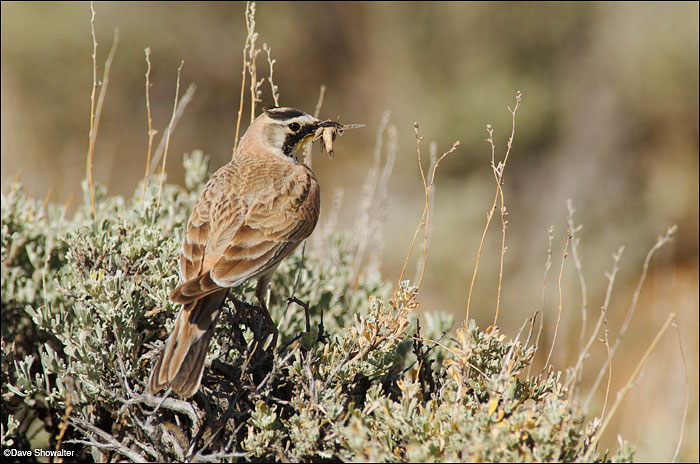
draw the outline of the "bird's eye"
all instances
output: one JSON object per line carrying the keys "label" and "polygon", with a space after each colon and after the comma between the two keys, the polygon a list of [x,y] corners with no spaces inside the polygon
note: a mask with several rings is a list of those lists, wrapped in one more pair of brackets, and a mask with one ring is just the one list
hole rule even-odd
{"label": "bird's eye", "polygon": [[290,123],[288,127],[289,127],[291,131],[295,132],[299,131],[301,127],[299,123],[295,122],[291,123]]}

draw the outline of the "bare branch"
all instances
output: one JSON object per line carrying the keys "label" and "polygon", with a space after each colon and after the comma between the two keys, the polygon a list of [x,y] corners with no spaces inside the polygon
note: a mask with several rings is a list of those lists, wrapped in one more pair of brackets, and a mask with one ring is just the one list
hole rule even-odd
{"label": "bare branch", "polygon": [[66,443],[78,443],[103,449],[109,449],[117,452],[135,462],[146,462],[146,458],[142,455],[122,444],[112,435],[82,419],[73,416],[70,420],[74,426],[89,435],[96,435],[104,441],[102,443],[94,439],[89,441],[75,440],[70,440]]}

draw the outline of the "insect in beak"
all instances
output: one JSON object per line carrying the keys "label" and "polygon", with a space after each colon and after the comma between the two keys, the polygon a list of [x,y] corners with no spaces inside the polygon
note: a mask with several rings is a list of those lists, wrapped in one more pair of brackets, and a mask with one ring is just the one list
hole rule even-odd
{"label": "insect in beak", "polygon": [[342,135],[345,130],[364,127],[364,124],[350,124],[346,125],[330,120],[326,120],[319,123],[314,135],[312,142],[322,139],[322,149],[328,153],[330,158],[333,158],[334,152],[333,145],[336,135]]}

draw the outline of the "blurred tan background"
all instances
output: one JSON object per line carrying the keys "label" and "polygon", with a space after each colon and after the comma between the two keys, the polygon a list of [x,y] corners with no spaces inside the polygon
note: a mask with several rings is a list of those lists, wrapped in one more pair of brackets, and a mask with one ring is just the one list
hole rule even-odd
{"label": "blurred tan background", "polygon": [[[431,241],[421,293],[422,311],[443,310],[463,319],[478,244],[495,190],[485,129],[487,122],[494,126],[497,156],[502,158],[512,122],[506,106],[513,106],[516,89],[523,92],[513,149],[506,168],[504,189],[508,223],[500,325],[511,337],[540,306],[550,224],[554,226],[552,262],[545,289],[543,348],[549,348],[558,306],[557,280],[566,236],[567,198],[572,198],[582,230],[577,234],[588,296],[588,335],[598,317],[612,264],[611,253],[626,245],[609,312],[611,337],[616,336],[630,303],[645,254],[668,225],[679,224],[676,240],[656,254],[633,321],[614,362],[613,393],[622,386],[670,312],[677,311],[690,377],[690,400],[681,460],[698,460],[698,4],[420,3],[263,3],[257,4],[258,45],[268,44],[276,61],[274,79],[280,88],[281,104],[313,112],[322,83],[328,87],[321,117],[368,124],[336,141],[336,159],[329,160],[314,146],[314,169],[322,184],[325,222],[336,189],[344,192],[337,228],[352,231],[362,184],[371,165],[378,125],[386,109],[399,135],[399,148],[388,190],[390,204],[383,233],[385,246],[380,265],[385,279],[396,281],[423,208],[423,190],[417,167],[413,121],[420,124],[424,165],[428,168],[428,142],[435,141],[441,154],[459,139],[461,147],[441,163],[436,180]],[[170,118],[177,66],[184,59],[181,90],[194,81],[199,88],[171,138],[167,169],[170,181],[183,183],[182,154],[199,148],[212,157],[212,171],[230,159],[240,92],[242,49],[245,40],[244,3],[96,3],[99,77],[116,27],[120,34],[95,151],[94,178],[113,194],[131,196],[143,174],[147,143],[144,47],[151,47],[151,103],[154,128],[162,133]],[[2,187],[4,192],[17,174],[32,195],[64,203],[71,193],[79,201],[88,144],[92,71],[89,3],[2,3]],[[639,382],[626,398],[607,434],[605,445],[614,446],[617,432],[637,446],[639,460],[671,460],[681,426],[686,388],[676,334],[670,330],[651,357]],[[571,255],[564,263],[562,317],[553,364],[561,370],[572,364],[579,349],[581,293]],[[470,314],[484,328],[493,322],[500,251],[500,218],[495,216],[483,251]],[[584,373],[584,386],[596,375],[605,349],[598,343]],[[267,76],[267,62],[262,54],[258,60],[259,77]],[[406,276],[413,278],[417,268],[413,259]],[[262,101],[273,102],[265,83]]]}

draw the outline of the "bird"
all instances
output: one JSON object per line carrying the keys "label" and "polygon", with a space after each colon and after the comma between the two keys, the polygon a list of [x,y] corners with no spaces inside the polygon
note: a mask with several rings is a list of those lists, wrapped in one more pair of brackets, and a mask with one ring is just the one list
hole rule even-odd
{"label": "bird", "polygon": [[[257,277],[255,293],[268,326],[272,331],[274,345],[278,332],[265,303],[268,284],[281,261],[312,233],[318,221],[320,209],[320,185],[312,170],[297,159],[296,154],[302,143],[343,126],[337,122],[318,119],[294,108],[268,106],[254,119],[241,139],[231,160],[213,174],[199,195],[187,224],[179,260],[179,283],[170,295],[170,301],[181,305],[173,328],[150,374],[146,390],[153,395],[168,387],[182,398],[190,398],[200,389],[208,347],[229,289]],[[323,138],[326,151],[330,148]]]}

